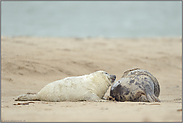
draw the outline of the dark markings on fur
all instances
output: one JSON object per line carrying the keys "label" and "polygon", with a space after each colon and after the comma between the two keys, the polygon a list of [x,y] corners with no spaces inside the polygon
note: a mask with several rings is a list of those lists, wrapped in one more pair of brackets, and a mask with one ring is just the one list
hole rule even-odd
{"label": "dark markings on fur", "polygon": [[124,95],[128,95],[130,91],[129,90],[127,87],[123,86],[121,89],[121,94]]}
{"label": "dark markings on fur", "polygon": [[132,97],[130,95],[130,101],[133,101]]}
{"label": "dark markings on fur", "polygon": [[121,95],[119,101],[120,101],[124,102],[126,99],[127,98],[123,95]]}
{"label": "dark markings on fur", "polygon": [[137,100],[137,98],[134,98],[135,103]]}
{"label": "dark markings on fur", "polygon": [[152,89],[149,84],[146,84],[145,87],[146,90],[152,90]]}
{"label": "dark markings on fur", "polygon": [[140,85],[140,83],[136,82],[135,85]]}
{"label": "dark markings on fur", "polygon": [[140,87],[138,88],[143,89],[141,85],[138,86]]}
{"label": "dark markings on fur", "polygon": [[134,96],[132,92],[130,92],[131,97],[134,98]]}
{"label": "dark markings on fur", "polygon": [[130,83],[134,83],[134,80],[131,80]]}
{"label": "dark markings on fur", "polygon": [[128,89],[124,94],[124,95],[128,95],[130,91]]}
{"label": "dark markings on fur", "polygon": [[126,98],[123,94],[123,100],[126,100]]}

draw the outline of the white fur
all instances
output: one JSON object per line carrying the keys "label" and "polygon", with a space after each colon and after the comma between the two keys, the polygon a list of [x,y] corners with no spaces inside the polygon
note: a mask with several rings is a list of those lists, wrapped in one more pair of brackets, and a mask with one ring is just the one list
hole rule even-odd
{"label": "white fur", "polygon": [[110,80],[110,76],[108,73],[107,75],[105,71],[99,71],[86,75],[74,77],[67,77],[67,78],[50,83],[44,87],[37,93],[37,97],[39,100],[46,101],[70,101],[89,100],[100,100],[104,95],[111,84]]}

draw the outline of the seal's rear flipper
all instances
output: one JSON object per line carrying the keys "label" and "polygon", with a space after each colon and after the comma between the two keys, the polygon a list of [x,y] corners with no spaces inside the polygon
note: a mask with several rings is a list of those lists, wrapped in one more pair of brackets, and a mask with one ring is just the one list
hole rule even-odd
{"label": "seal's rear flipper", "polygon": [[153,94],[147,94],[147,98],[149,102],[162,102]]}
{"label": "seal's rear flipper", "polygon": [[154,94],[150,92],[145,92],[148,94],[142,93],[144,92],[139,92],[136,94],[137,100],[137,101],[144,102],[160,102],[160,101]]}
{"label": "seal's rear flipper", "polygon": [[15,100],[16,101],[41,101],[37,98],[37,94],[27,93],[28,94],[23,94],[18,96]]}
{"label": "seal's rear flipper", "polygon": [[156,103],[157,102],[162,102],[153,94],[152,96]]}

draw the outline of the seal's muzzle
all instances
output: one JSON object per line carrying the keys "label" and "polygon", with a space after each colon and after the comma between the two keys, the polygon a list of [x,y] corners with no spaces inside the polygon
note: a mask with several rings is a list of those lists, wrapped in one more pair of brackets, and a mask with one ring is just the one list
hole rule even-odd
{"label": "seal's muzzle", "polygon": [[115,80],[116,78],[116,75],[110,75],[111,81],[112,84]]}

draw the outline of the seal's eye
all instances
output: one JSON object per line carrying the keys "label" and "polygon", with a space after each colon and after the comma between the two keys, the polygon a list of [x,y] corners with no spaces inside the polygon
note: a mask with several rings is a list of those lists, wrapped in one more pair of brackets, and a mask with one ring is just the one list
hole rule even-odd
{"label": "seal's eye", "polygon": [[103,74],[109,74],[107,72],[103,72]]}

